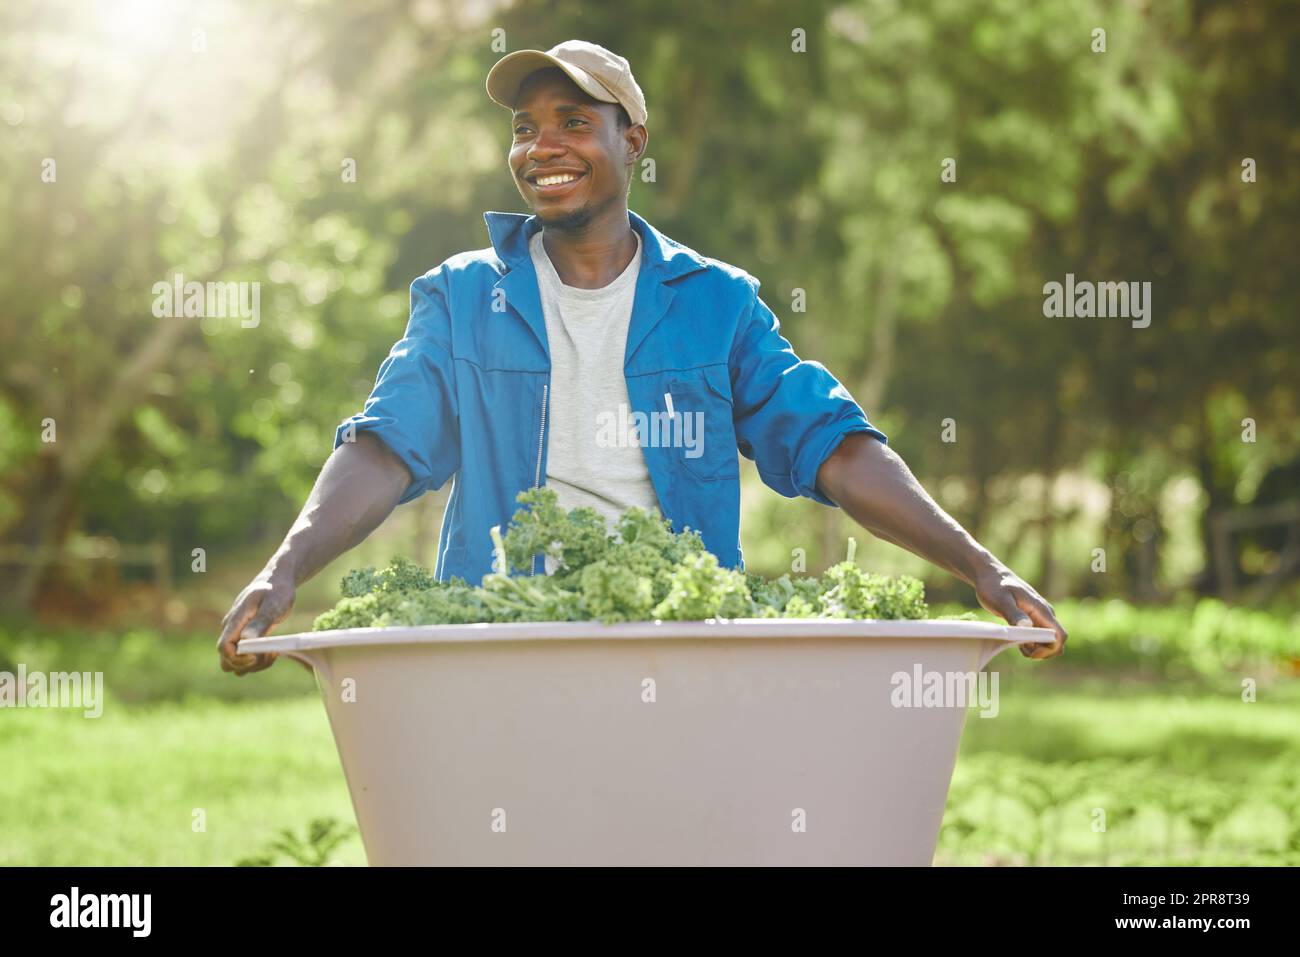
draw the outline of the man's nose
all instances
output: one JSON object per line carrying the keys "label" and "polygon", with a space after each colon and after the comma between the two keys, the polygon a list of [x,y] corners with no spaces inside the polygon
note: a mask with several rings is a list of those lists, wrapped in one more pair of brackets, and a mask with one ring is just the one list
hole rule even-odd
{"label": "man's nose", "polygon": [[564,152],[564,147],[559,131],[551,129],[545,129],[540,131],[527,153],[529,159],[537,159],[548,158]]}

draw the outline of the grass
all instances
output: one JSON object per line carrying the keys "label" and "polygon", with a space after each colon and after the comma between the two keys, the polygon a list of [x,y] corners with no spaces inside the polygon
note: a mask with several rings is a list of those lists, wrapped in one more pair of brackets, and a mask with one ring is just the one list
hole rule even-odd
{"label": "grass", "polygon": [[1240,686],[1232,680],[1178,684],[1125,680],[1116,675],[1060,675],[1018,664],[1002,673],[999,717],[988,721],[969,714],[935,862],[953,865],[1231,865],[1300,864],[1300,686],[1285,680],[1258,689],[1256,702],[1243,702]]}
{"label": "grass", "polygon": [[[171,639],[145,628],[116,635],[69,631],[52,633],[32,628],[0,630],[0,670],[14,671],[19,661],[30,671],[103,671],[106,700],[101,718],[86,719],[79,710],[13,709],[0,718],[0,853],[0,865],[230,865],[268,850],[283,828],[304,832],[312,818],[333,818],[353,824],[352,808],[329,727],[311,674],[289,661],[257,675],[236,678],[219,670],[213,636],[204,634]],[[365,864],[360,841],[354,837],[340,846],[334,857],[339,863]]]}
{"label": "grass", "polygon": [[[121,636],[0,630],[0,671],[24,662],[30,670],[103,670],[108,698],[102,717],[90,721],[74,711],[13,709],[0,715],[0,865],[227,865],[268,853],[286,829],[302,835],[320,818],[353,824],[351,806],[326,718],[309,674],[287,661],[262,674],[236,679],[217,671],[211,635],[169,639],[145,630]],[[1244,703],[1236,678],[1154,679],[1132,669],[1070,667],[1065,661],[1031,664],[1009,653],[994,660],[1001,673],[1000,715],[991,721],[969,714],[936,860],[937,864],[1298,864],[1300,848],[1300,684],[1284,677],[1261,678],[1255,703]],[[331,863],[364,865],[361,843],[354,833],[328,855]],[[195,811],[201,809],[204,828],[196,830]],[[1096,830],[1100,808],[1106,830]]]}
{"label": "grass", "polygon": [[[0,779],[0,865],[230,865],[271,845],[281,827],[301,831],[312,817],[333,817],[351,824],[352,808],[320,700],[314,696],[275,701],[199,701],[107,708],[102,718],[89,720],[77,713],[48,710],[16,711],[0,719],[0,763],[8,770]],[[345,864],[365,864],[360,842],[355,837],[341,846],[334,859]],[[196,809],[202,811],[204,830],[196,830]]]}

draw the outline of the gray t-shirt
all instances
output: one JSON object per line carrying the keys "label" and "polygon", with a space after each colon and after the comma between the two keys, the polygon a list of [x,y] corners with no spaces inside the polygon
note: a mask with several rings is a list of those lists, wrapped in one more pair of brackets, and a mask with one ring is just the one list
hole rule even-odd
{"label": "gray t-shirt", "polygon": [[[551,357],[546,485],[556,491],[559,505],[566,509],[590,505],[611,524],[628,507],[660,508],[640,444],[626,440],[628,432],[619,424],[629,422],[630,407],[624,372],[624,351],[641,259],[641,237],[636,234],[637,250],[627,268],[607,286],[593,290],[564,285],[545,251],[542,229],[530,239],[530,251],[537,274]],[[553,571],[553,563],[547,560],[547,573]]]}

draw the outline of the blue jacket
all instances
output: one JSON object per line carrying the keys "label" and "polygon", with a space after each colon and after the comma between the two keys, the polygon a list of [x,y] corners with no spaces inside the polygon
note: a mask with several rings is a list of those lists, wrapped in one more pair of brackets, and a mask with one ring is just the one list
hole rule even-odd
{"label": "blue jacket", "polygon": [[[846,390],[820,363],[800,360],[779,330],[779,321],[758,296],[759,282],[744,270],[701,255],[663,235],[631,211],[629,221],[641,236],[643,254],[626,342],[624,369],[631,412],[665,413],[669,393],[676,414],[702,411],[703,443],[696,449],[641,443],[662,512],[676,530],[695,528],[723,566],[744,568],[739,542],[740,489],[737,451],[755,461],[762,481],[786,497],[804,496],[832,505],[814,486],[819,465],[848,433],[866,432],[886,441]],[[516,493],[545,483],[550,356],[537,279],[527,241],[542,224],[536,216],[490,212],[484,214],[492,247],[456,254],[411,283],[411,319],[381,367],[363,412],[339,425],[334,447],[359,431],[371,431],[402,459],[413,478],[401,501],[406,502],[455,478],[441,528],[435,574],[440,581],[456,575],[476,584],[492,567],[491,526],[506,526],[517,507]]]}

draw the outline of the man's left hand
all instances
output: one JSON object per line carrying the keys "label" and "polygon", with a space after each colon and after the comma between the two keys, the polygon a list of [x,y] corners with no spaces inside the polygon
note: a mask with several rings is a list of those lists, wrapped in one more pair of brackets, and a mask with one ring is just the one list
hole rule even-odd
{"label": "man's left hand", "polygon": [[1005,566],[995,566],[979,576],[974,583],[978,599],[985,609],[1004,618],[1010,624],[1016,626],[1035,626],[1054,629],[1057,637],[1053,643],[1033,643],[1020,645],[1021,654],[1033,659],[1048,659],[1062,654],[1068,635],[1057,619],[1053,607],[1027,583]]}

